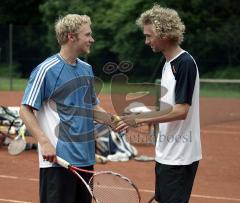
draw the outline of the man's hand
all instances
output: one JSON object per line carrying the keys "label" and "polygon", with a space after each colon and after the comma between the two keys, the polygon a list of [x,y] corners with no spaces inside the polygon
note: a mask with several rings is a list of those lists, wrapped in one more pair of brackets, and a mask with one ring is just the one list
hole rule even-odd
{"label": "man's hand", "polygon": [[119,121],[120,120],[117,124],[117,125],[115,129],[117,131],[123,131],[127,129],[129,128],[127,127],[135,127],[133,128],[137,127],[137,121],[136,117],[137,118],[136,114],[129,114],[131,115],[123,116],[119,117]]}
{"label": "man's hand", "polygon": [[45,142],[40,143],[42,155],[44,160],[54,163],[58,162],[57,161],[56,156],[56,151],[52,144],[47,140],[43,141]]}
{"label": "man's hand", "polygon": [[[126,124],[121,120],[119,116],[115,115],[112,114],[105,111],[104,111],[98,107],[98,108],[94,110],[94,120],[95,120],[100,123],[107,125],[113,129],[113,131],[120,132],[126,130],[128,128]],[[122,126],[120,127],[118,129],[118,126]]]}
{"label": "man's hand", "polygon": [[133,128],[137,127],[138,123],[137,125],[137,115],[135,114],[129,114],[131,115],[122,116],[121,119],[124,123],[131,127],[135,127]]}
{"label": "man's hand", "polygon": [[109,126],[111,127],[113,131],[118,132],[126,131],[128,129],[128,125],[123,121],[120,119],[122,118],[116,115],[112,115],[112,117],[111,122]]}

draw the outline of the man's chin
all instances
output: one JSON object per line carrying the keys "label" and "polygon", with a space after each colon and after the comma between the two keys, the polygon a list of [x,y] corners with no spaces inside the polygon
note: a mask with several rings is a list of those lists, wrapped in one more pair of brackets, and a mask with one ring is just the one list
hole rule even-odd
{"label": "man's chin", "polygon": [[152,48],[152,50],[154,53],[158,53],[162,51],[159,50],[154,48]]}
{"label": "man's chin", "polygon": [[90,53],[90,49],[88,50],[86,50],[81,53],[81,54],[85,55],[83,54],[89,54]]}

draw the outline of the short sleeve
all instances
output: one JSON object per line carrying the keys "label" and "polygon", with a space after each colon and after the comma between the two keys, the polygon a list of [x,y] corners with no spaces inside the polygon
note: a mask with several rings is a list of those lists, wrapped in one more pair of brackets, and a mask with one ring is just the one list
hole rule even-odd
{"label": "short sleeve", "polygon": [[179,63],[179,66],[176,72],[175,79],[176,79],[175,96],[175,103],[178,104],[182,104],[186,103],[190,105],[192,104],[192,98],[194,90],[196,78],[197,76],[197,68],[195,62],[191,59],[186,59],[188,60],[184,60]]}
{"label": "short sleeve", "polygon": [[34,69],[30,76],[28,83],[23,96],[22,103],[22,104],[31,106],[32,107],[37,110],[41,109],[42,103],[45,100],[47,92],[46,78],[46,74],[43,70],[38,67],[35,69]]}

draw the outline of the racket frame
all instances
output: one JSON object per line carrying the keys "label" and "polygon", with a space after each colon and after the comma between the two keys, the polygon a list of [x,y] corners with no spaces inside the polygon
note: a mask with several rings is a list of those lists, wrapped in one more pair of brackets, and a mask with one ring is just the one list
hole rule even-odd
{"label": "racket frame", "polygon": [[[79,168],[70,164],[70,163],[60,157],[57,156],[57,163],[61,166],[69,170],[73,173],[79,178],[81,179],[81,180],[84,184],[88,190],[94,200],[98,203],[100,203],[94,195],[94,194],[90,186],[89,185],[90,181],[91,183],[95,175],[96,176],[102,174],[110,174],[119,177],[127,182],[131,185],[132,185],[136,192],[139,200],[138,203],[140,203],[141,197],[138,189],[136,185],[128,178],[118,173],[110,171],[98,171],[100,172],[95,171],[91,171]],[[88,173],[94,174],[93,175],[90,179],[88,184],[77,171]]]}
{"label": "racket frame", "polygon": [[68,162],[60,157],[57,156],[57,163],[61,166],[67,169],[73,173],[83,182],[87,189],[90,194],[94,200],[98,203],[100,203],[96,198],[93,193],[91,188],[90,187],[88,183],[87,185],[87,183],[77,171],[80,171],[84,172],[86,170],[82,169],[80,170],[80,169],[74,166],[73,166]]}

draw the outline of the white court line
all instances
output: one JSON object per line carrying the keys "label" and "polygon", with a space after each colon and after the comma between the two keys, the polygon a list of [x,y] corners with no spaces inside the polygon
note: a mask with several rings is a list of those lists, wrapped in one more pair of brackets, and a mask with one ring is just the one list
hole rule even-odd
{"label": "white court line", "polygon": [[[223,197],[217,196],[200,195],[196,194],[191,194],[192,197],[198,198],[209,199],[220,200],[224,200],[231,201],[240,202],[240,199],[236,198]],[[148,193],[149,193],[153,194],[154,192],[153,190],[139,189],[139,192]]]}
{"label": "white court line", "polygon": [[214,130],[201,130],[201,133],[214,134],[224,134],[228,135],[226,134],[233,135],[239,135],[239,132],[230,131],[226,131]]}
{"label": "white court line", "polygon": [[201,195],[193,194],[190,196],[198,198],[212,199],[219,200],[225,200],[229,201],[240,202],[240,199],[236,198],[221,197],[217,196],[213,196]]}
{"label": "white court line", "polygon": [[232,131],[235,131],[240,130],[240,126],[232,125],[233,126],[229,125],[225,125],[224,124],[220,125],[212,125],[205,128],[212,128],[225,129],[225,130],[228,129]]}
{"label": "white court line", "polygon": [[0,199],[0,202],[5,202],[18,203],[33,203],[31,202],[21,201],[17,200],[5,199]]}
{"label": "white court line", "polygon": [[2,175],[0,175],[0,178],[11,179],[19,180],[34,181],[36,182],[40,180],[39,179],[31,178],[27,178],[14,176]]}
{"label": "white court line", "polygon": [[[240,199],[238,198],[223,197],[219,196],[200,195],[198,194],[193,194],[190,196],[197,198],[210,199],[219,200],[223,200],[236,202],[240,202]],[[0,175],[0,178],[10,179],[21,180],[32,181],[36,182],[40,180],[33,178],[23,178],[15,176]],[[0,199],[0,202],[3,201],[11,202],[16,203],[30,203],[32,202],[27,202],[14,200],[10,200]],[[139,192],[145,193],[149,193],[153,194],[154,192],[153,190],[141,189],[139,189]]]}

